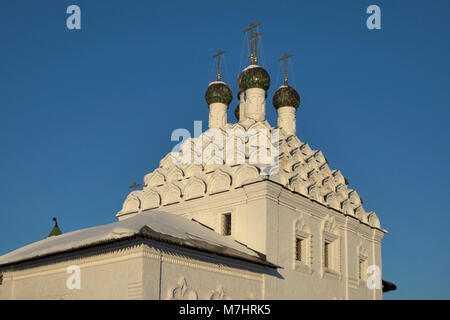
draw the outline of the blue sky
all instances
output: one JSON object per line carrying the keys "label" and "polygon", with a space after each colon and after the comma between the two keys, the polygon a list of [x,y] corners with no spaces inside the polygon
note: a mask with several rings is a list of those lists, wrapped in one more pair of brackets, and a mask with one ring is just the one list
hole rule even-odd
{"label": "blue sky", "polygon": [[[128,186],[156,168],[160,160],[176,143],[169,140],[175,128],[193,129],[193,120],[201,120],[207,125],[208,109],[203,97],[206,87],[213,77],[211,56],[219,49],[226,50],[224,80],[229,83],[234,95],[229,112],[229,121],[234,121],[235,94],[243,41],[242,31],[250,21],[262,22],[263,40],[262,62],[272,79],[267,106],[268,120],[275,126],[276,114],[270,99],[282,80],[277,59],[285,52],[294,54],[290,84],[298,90],[303,101],[297,113],[297,132],[300,139],[323,151],[332,169],[339,169],[364,200],[365,209],[376,211],[384,228],[389,230],[383,241],[383,277],[396,283],[399,290],[385,294],[386,299],[450,299],[449,212],[449,170],[450,29],[448,25],[449,1],[365,1],[361,0],[327,1],[75,1],[3,1],[0,12],[0,204],[0,255],[46,237],[52,228],[52,217],[57,216],[63,232],[113,222],[129,190]],[[72,4],[81,6],[82,30],[71,31],[66,28],[66,7]],[[365,9],[373,3],[381,7],[381,30],[367,30]]]}

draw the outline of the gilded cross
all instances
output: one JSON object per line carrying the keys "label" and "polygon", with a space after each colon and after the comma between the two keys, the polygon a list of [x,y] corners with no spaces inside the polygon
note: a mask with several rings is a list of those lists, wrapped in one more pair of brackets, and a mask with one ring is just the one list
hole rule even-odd
{"label": "gilded cross", "polygon": [[256,64],[258,63],[257,52],[257,44],[258,38],[259,38],[264,34],[262,33],[256,33],[250,38],[249,42],[250,41],[252,51],[251,52],[250,60],[252,64]]}
{"label": "gilded cross", "polygon": [[251,22],[249,27],[242,31],[245,33],[249,31],[251,32],[251,36],[253,36],[253,29],[257,28],[257,27],[262,24],[260,23],[255,24],[254,22]]}
{"label": "gilded cross", "polygon": [[287,67],[287,59],[291,58],[293,55],[294,54],[287,55],[289,54],[284,53],[283,57],[282,57],[277,61],[284,61],[284,85],[286,85],[288,84]]}
{"label": "gilded cross", "polygon": [[136,184],[136,182],[133,182],[133,185],[129,186],[130,189],[133,189],[133,191],[137,189],[135,188],[142,185],[139,184]]}
{"label": "gilded cross", "polygon": [[214,55],[213,58],[217,58],[218,60],[218,65],[217,80],[220,81],[221,79],[220,69],[220,65],[221,55],[222,55],[227,51],[223,51],[219,50],[218,49],[217,54]]}
{"label": "gilded cross", "polygon": [[[244,33],[250,31],[250,45],[251,49],[250,62],[253,63],[257,63],[257,60],[255,51],[256,45],[255,46],[256,42],[255,40],[259,37],[255,35],[254,34],[254,29],[261,25],[261,23],[254,24],[256,23],[251,22],[249,27],[243,30]],[[260,36],[263,34],[262,33],[258,35]],[[255,44],[252,42],[255,41]],[[256,58],[256,62],[254,62],[255,60]]]}

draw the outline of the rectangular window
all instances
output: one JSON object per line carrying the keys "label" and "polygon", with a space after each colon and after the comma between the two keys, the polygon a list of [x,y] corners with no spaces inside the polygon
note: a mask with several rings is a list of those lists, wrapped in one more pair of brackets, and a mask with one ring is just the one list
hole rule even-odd
{"label": "rectangular window", "polygon": [[231,225],[231,213],[227,213],[222,215],[222,234],[226,236],[232,235],[231,234],[231,230],[232,232]]}
{"label": "rectangular window", "polygon": [[0,285],[2,285],[3,281],[3,274],[0,274]]}
{"label": "rectangular window", "polygon": [[365,264],[365,260],[363,259],[359,259],[358,274],[359,280],[364,280],[364,274]]}
{"label": "rectangular window", "polygon": [[303,239],[297,238],[296,241],[296,260],[299,261],[303,261],[303,253],[302,251]]}
{"label": "rectangular window", "polygon": [[331,244],[327,242],[325,242],[324,245],[324,267],[329,268],[330,268],[330,246]]}

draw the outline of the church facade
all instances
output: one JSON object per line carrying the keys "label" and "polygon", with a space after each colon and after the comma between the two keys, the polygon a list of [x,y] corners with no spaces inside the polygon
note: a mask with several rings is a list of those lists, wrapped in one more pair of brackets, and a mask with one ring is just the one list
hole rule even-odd
{"label": "church facade", "polygon": [[[289,85],[286,66],[284,84],[276,90],[272,100],[278,114],[278,124],[272,127],[266,119],[266,100],[270,83],[269,73],[258,64],[257,46],[260,35],[253,23],[249,29],[251,45],[250,65],[241,72],[238,81],[238,103],[235,113],[237,121],[231,124],[226,117],[233,96],[231,90],[220,77],[220,50],[217,55],[219,65],[217,80],[209,84],[205,95],[209,110],[209,129],[196,138],[186,139],[178,151],[169,153],[154,171],[144,176],[141,190],[133,190],[126,198],[122,208],[117,214],[118,222],[111,224],[55,236],[24,247],[0,257],[0,299],[383,299],[381,242],[385,233],[375,212],[366,212],[356,191],[351,189],[340,171],[331,169],[321,151],[311,149],[309,145],[298,138],[296,132],[296,113],[301,101],[297,91]],[[79,268],[81,288],[68,288],[69,269],[72,265]],[[285,62],[290,56],[285,54],[281,60]]]}

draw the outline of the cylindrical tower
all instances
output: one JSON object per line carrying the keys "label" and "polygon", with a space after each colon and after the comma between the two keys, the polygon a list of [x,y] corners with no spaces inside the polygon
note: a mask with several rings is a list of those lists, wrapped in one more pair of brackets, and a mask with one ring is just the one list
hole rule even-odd
{"label": "cylindrical tower", "polygon": [[242,121],[249,118],[258,121],[262,121],[266,119],[265,114],[265,102],[267,94],[267,91],[270,85],[270,77],[266,70],[259,66],[254,64],[252,64],[243,70],[238,79],[238,83],[240,102],[240,121]]}
{"label": "cylindrical tower", "polygon": [[232,100],[232,94],[231,90],[224,82],[220,81],[216,81],[209,84],[208,88],[205,95],[206,102],[208,103],[209,109],[209,128],[219,128],[224,126],[227,122],[227,110],[229,105]]}
{"label": "cylindrical tower", "polygon": [[278,115],[278,127],[282,129],[289,135],[296,135],[296,111],[300,103],[300,99],[299,95],[295,89],[285,84],[280,87],[275,93],[273,97],[273,104],[277,111]]}

